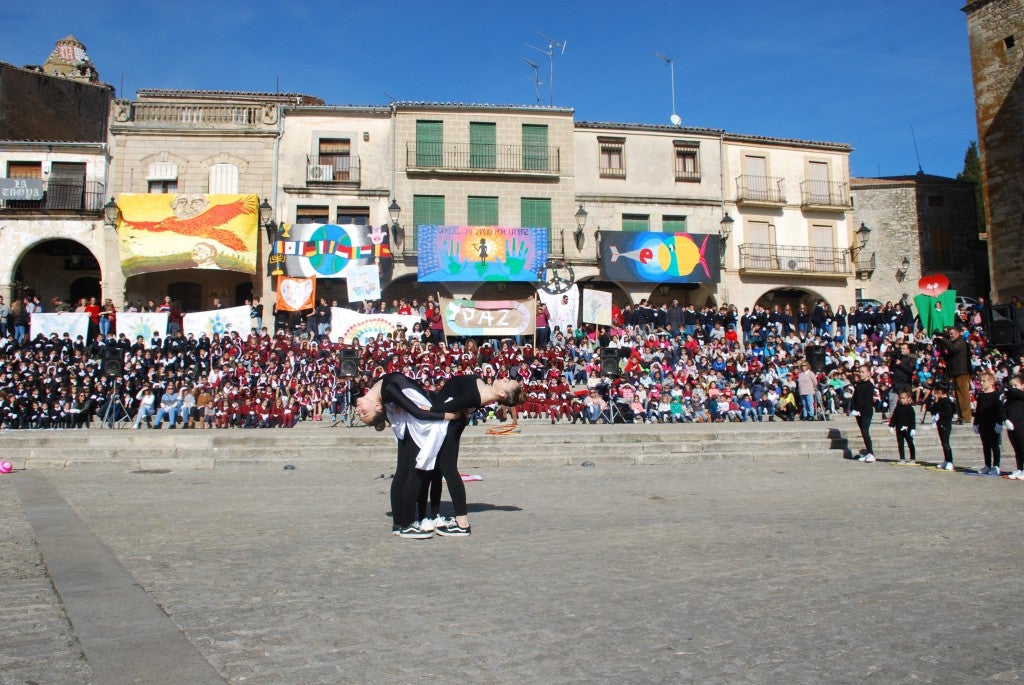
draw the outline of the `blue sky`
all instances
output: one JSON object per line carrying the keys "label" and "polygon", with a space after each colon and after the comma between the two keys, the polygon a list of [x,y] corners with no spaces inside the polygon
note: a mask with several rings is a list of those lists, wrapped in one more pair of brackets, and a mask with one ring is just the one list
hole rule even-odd
{"label": "blue sky", "polygon": [[[467,2],[305,0],[150,3],[99,1],[89,4],[55,1],[11,3],[5,10],[0,59],[18,65],[42,63],[57,39],[72,32],[84,43],[102,78],[132,97],[139,88],[164,88],[275,91],[309,93],[334,104],[385,104],[390,100],[535,104],[533,73],[524,58],[541,65],[541,79],[548,82],[548,57],[526,45],[547,48],[537,30],[568,44],[555,58],[554,104],[575,108],[577,120],[667,124],[672,110],[669,67],[651,53],[663,52],[675,59],[676,107],[684,125],[725,129],[738,133],[850,143],[852,172],[858,176],[911,174],[918,170],[911,128],[916,136],[922,168],[928,173],[953,176],[961,170],[967,143],[977,138],[965,15],[959,10],[965,0],[860,0],[853,2],[734,0],[687,0]],[[541,87],[542,104],[548,104],[548,83]]]}

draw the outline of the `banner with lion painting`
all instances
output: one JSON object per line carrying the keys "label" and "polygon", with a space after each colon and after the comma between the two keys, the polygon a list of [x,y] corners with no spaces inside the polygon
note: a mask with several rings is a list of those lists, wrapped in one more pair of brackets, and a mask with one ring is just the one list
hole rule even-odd
{"label": "banner with lion painting", "polygon": [[259,215],[257,195],[126,194],[116,199],[119,210],[118,236],[122,271],[126,277],[146,273],[183,269],[206,269],[235,271],[252,274],[256,272]]}

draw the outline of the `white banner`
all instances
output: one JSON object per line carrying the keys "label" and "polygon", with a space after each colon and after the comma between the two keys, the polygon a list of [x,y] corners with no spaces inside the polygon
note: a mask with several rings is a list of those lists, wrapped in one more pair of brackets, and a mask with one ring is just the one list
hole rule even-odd
{"label": "white banner", "polygon": [[421,320],[418,315],[378,314],[364,314],[341,308],[331,308],[332,317],[330,338],[332,342],[342,341],[350,344],[354,338],[364,344],[373,339],[379,334],[387,335],[395,333],[399,325],[404,326],[407,332],[412,330],[413,326]]}
{"label": "white banner", "polygon": [[246,306],[237,307],[184,314],[183,332],[186,337],[191,334],[198,339],[204,332],[210,338],[214,333],[223,335],[236,331],[244,340],[250,334],[252,326],[250,319],[251,308]]}
{"label": "white banner", "polygon": [[88,313],[60,312],[62,313],[35,313],[31,315],[30,326],[30,338],[34,339],[41,334],[48,339],[54,332],[61,338],[66,331],[74,341],[79,335],[88,345],[88,327],[90,318]]}
{"label": "white banner", "polygon": [[166,337],[168,322],[168,314],[164,312],[120,312],[116,315],[115,324],[118,335],[124,334],[128,340],[134,343],[138,337],[142,336],[144,344],[148,347],[154,334],[158,334],[162,337]]}
{"label": "white banner", "polygon": [[369,300],[381,300],[380,272],[377,265],[372,265],[350,267],[347,277],[348,302],[363,302]]}
{"label": "white banner", "polygon": [[612,294],[609,292],[587,289],[583,291],[583,310],[582,318],[583,322],[610,326],[612,322]]}
{"label": "white banner", "polygon": [[579,288],[574,283],[566,293],[552,294],[538,288],[538,295],[541,301],[546,304],[549,312],[549,326],[553,339],[556,326],[564,335],[568,325],[573,326],[574,331],[577,326],[579,319]]}

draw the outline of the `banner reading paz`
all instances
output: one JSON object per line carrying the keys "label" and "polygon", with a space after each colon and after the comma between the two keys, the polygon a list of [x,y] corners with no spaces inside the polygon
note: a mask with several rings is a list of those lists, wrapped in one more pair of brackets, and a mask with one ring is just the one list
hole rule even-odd
{"label": "banner reading paz", "polygon": [[489,301],[440,298],[442,317],[445,334],[451,336],[501,336],[536,335],[536,299],[532,298],[528,300],[497,300]]}
{"label": "banner reading paz", "polygon": [[220,269],[254,274],[256,269],[258,218],[258,197],[254,195],[187,195],[165,194],[127,194],[119,197],[117,203],[120,212],[118,238],[122,270],[125,276],[179,269]]}

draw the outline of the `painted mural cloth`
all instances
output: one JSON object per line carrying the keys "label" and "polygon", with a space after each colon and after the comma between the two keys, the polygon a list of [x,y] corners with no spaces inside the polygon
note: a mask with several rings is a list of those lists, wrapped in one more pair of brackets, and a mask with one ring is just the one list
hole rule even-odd
{"label": "painted mural cloth", "polygon": [[237,271],[252,274],[256,272],[259,215],[257,195],[187,195],[165,194],[127,194],[119,197],[117,203],[120,211],[118,237],[122,271],[125,276],[179,269],[204,269]]}
{"label": "painted mural cloth", "polygon": [[354,267],[376,264],[380,260],[392,258],[388,236],[384,227],[349,224],[292,224],[285,225],[278,240],[272,246],[272,261],[281,264],[286,275],[293,277],[345,278]]}
{"label": "painted mural cloth", "polygon": [[386,337],[397,332],[399,325],[403,326],[407,331],[411,331],[414,325],[420,321],[419,315],[375,314],[364,314],[341,308],[331,307],[331,329],[330,338],[334,343],[339,341],[350,343],[357,338],[362,345],[382,334]]}
{"label": "painted mural cloth", "polygon": [[440,303],[445,334],[449,336],[502,336],[535,335],[536,329],[536,299],[522,300],[473,300],[441,298]]}
{"label": "painted mural cloth", "polygon": [[88,329],[90,318],[88,313],[81,313],[63,312],[61,313],[33,313],[30,320],[30,336],[33,340],[40,334],[49,339],[54,334],[62,338],[64,333],[68,333],[73,341],[80,336],[88,344]]}
{"label": "painted mural cloth", "polygon": [[585,323],[591,323],[608,326],[612,325],[612,293],[590,289],[583,290],[582,320]]}
{"label": "painted mural cloth", "polygon": [[133,343],[137,340],[138,336],[142,336],[145,346],[149,347],[153,334],[158,334],[162,337],[166,336],[169,316],[166,312],[118,312],[115,323],[118,334],[122,333]]}
{"label": "painted mural cloth", "polygon": [[450,226],[420,225],[417,236],[418,262],[418,278],[419,282],[498,281],[538,282],[539,274],[548,258],[549,242],[547,229],[488,226]]}
{"label": "painted mural cloth", "polygon": [[720,281],[720,238],[716,235],[704,234],[646,232],[601,231],[601,273],[607,279],[622,282],[688,283],[708,283]]}
{"label": "painted mural cloth", "polygon": [[243,338],[250,333],[252,326],[250,319],[251,308],[245,306],[237,307],[184,314],[183,320],[183,331],[186,337],[190,334],[198,339],[204,332],[210,339],[215,334],[224,335],[233,332],[238,332]]}
{"label": "painted mural cloth", "polygon": [[311,309],[315,306],[316,294],[316,277],[297,278],[279,277],[277,285],[276,307],[278,311],[299,311]]}

